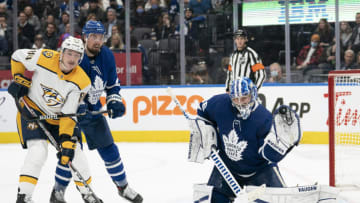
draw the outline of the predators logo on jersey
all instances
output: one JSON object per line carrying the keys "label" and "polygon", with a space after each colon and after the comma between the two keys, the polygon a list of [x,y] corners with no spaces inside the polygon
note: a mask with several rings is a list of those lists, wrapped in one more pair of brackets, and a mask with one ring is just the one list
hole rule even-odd
{"label": "predators logo on jersey", "polygon": [[46,102],[46,105],[53,107],[55,107],[64,103],[65,99],[55,90],[51,88],[47,87],[42,84],[41,85],[43,92],[43,98]]}
{"label": "predators logo on jersey", "polygon": [[35,130],[39,127],[38,126],[35,122],[30,122],[29,124],[28,122],[27,129],[30,130]]}
{"label": "predators logo on jersey", "polygon": [[42,54],[47,58],[51,58],[53,56],[53,52],[49,51],[43,51]]}

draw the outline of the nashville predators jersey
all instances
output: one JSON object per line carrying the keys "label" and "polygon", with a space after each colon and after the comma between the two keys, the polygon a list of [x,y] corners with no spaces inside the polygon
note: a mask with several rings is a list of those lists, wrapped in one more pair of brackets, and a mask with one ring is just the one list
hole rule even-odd
{"label": "nashville predators jersey", "polygon": [[[66,75],[60,69],[60,53],[52,50],[44,49],[37,50],[29,49],[19,49],[12,54],[11,61],[11,66],[12,74],[24,74],[25,70],[33,71],[32,82],[28,95],[24,98],[31,107],[47,115],[54,114],[67,114],[76,113],[80,101],[86,94],[89,91],[91,83],[89,78],[79,65]],[[60,118],[60,120],[46,120],[52,124],[60,124],[60,134],[64,133],[72,135],[72,130],[75,125],[75,121],[70,118]]]}

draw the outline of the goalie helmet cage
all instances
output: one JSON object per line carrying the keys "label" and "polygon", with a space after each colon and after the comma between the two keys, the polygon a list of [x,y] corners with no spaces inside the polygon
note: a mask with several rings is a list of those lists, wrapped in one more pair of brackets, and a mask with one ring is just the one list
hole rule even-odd
{"label": "goalie helmet cage", "polygon": [[330,186],[360,187],[360,107],[360,70],[345,70],[341,71],[331,71],[328,76],[328,102],[329,118],[328,122],[329,132],[329,182]]}

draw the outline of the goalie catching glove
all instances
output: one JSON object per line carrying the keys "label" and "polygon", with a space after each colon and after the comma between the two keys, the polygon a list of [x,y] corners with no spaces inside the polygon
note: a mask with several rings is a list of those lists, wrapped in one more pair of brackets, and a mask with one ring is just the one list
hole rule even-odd
{"label": "goalie catching glove", "polygon": [[13,96],[15,98],[19,98],[24,96],[28,94],[29,89],[31,85],[31,80],[25,77],[21,74],[15,74],[14,77],[14,81],[9,85],[8,90],[9,94]]}
{"label": "goalie catching glove", "polygon": [[278,162],[284,158],[286,154],[290,152],[294,146],[298,145],[301,139],[302,133],[301,134],[300,121],[298,115],[288,106],[282,105],[274,112],[272,128],[266,138],[265,138],[263,146],[261,147],[259,151],[264,158],[272,162]]}
{"label": "goalie catching glove", "polygon": [[75,136],[70,136],[66,134],[62,134],[61,136],[60,134],[60,146],[61,150],[57,155],[62,165],[67,165],[74,157],[74,152],[76,147],[77,137]]}
{"label": "goalie catching glove", "polygon": [[190,121],[189,119],[190,135],[189,149],[188,156],[188,161],[193,162],[201,163],[210,156],[212,147],[217,146],[217,130],[211,125],[207,124],[204,120],[198,119],[191,119]]}
{"label": "goalie catching glove", "polygon": [[109,115],[109,117],[114,119],[115,118],[123,116],[123,115],[125,112],[125,107],[122,101],[122,97],[118,94],[113,94],[108,96],[107,95],[106,101],[107,99],[107,109],[110,110]]}

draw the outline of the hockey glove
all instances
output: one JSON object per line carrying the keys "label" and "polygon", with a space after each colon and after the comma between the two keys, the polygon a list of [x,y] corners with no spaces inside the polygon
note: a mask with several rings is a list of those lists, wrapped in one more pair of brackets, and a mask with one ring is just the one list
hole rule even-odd
{"label": "hockey glove", "polygon": [[109,111],[109,117],[115,119],[113,118],[121,117],[125,112],[125,107],[123,103],[122,104],[122,99],[120,95],[118,94],[113,94],[108,96],[107,97],[107,108]]}
{"label": "hockey glove", "polygon": [[62,151],[58,152],[58,158],[59,158],[62,165],[67,165],[69,162],[70,160],[71,162],[74,156],[74,153],[76,146],[77,137],[75,136],[72,137],[66,134],[62,134],[61,136],[60,134],[60,144],[61,150]]}
{"label": "hockey glove", "polygon": [[77,114],[81,114],[81,115],[77,117],[78,121],[81,125],[86,125],[90,123],[90,122],[93,118],[93,116],[88,109],[88,105],[86,104],[82,104],[78,106]]}
{"label": "hockey glove", "polygon": [[31,85],[31,80],[27,78],[20,74],[15,74],[14,79],[14,81],[9,85],[8,90],[9,94],[10,94],[15,98],[19,98],[24,96],[27,95],[29,89]]}

